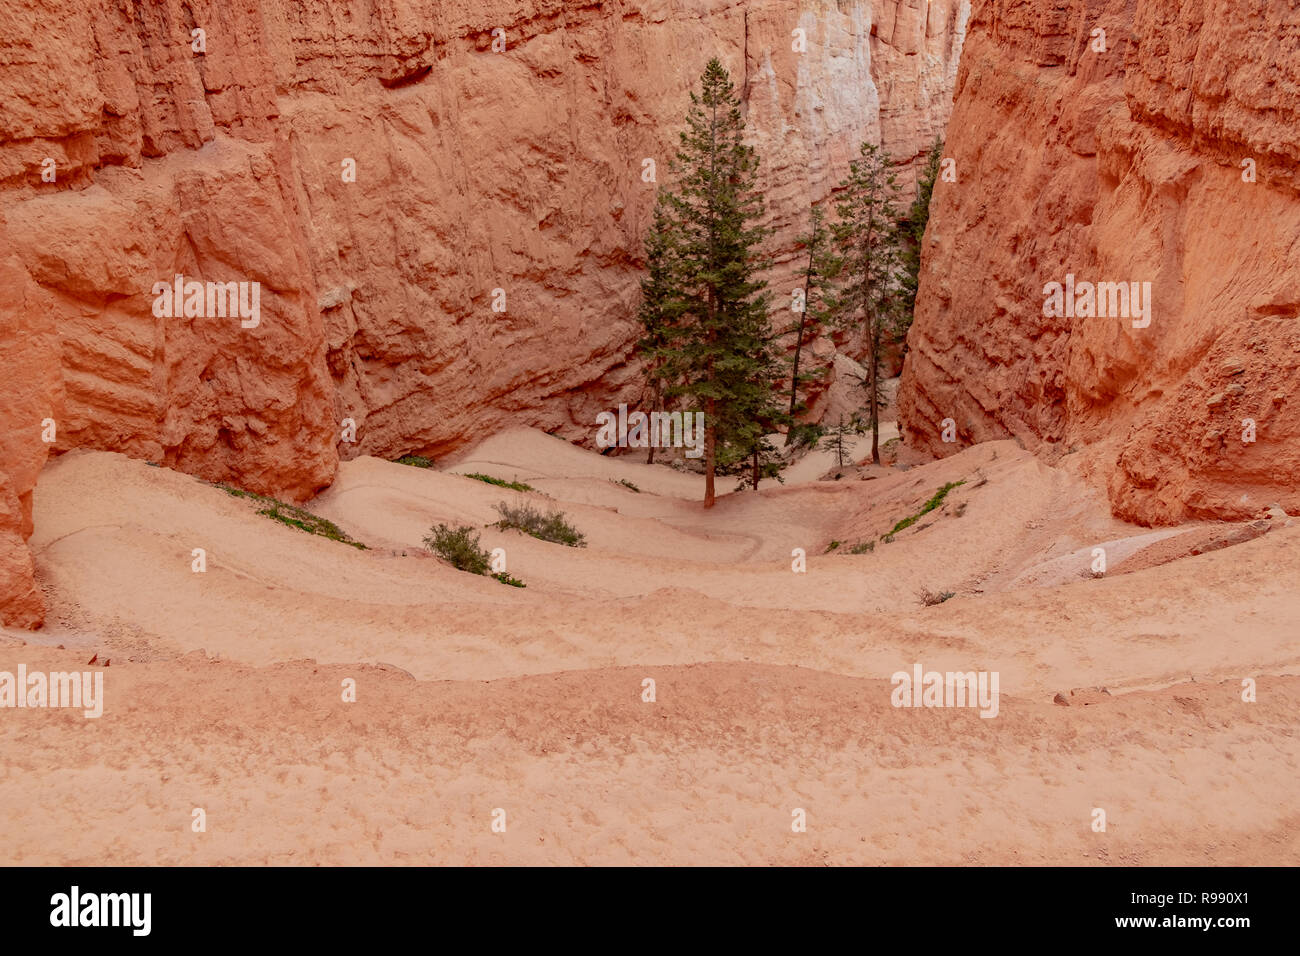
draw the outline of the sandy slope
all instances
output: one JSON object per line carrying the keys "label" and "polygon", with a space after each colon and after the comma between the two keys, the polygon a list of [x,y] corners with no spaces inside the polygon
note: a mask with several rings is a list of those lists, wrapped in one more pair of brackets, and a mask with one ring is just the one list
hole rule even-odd
{"label": "sandy slope", "polygon": [[[48,465],[37,490],[35,552],[53,613],[45,632],[0,641],[0,669],[109,658],[109,711],[98,722],[47,711],[0,711],[0,829],[16,860],[94,862],[628,862],[1300,862],[1296,719],[1300,666],[1300,522],[1224,550],[1094,580],[1088,572],[1094,546],[1105,546],[1111,568],[1158,545],[1171,534],[1117,523],[1067,462],[1052,469],[1005,441],[913,469],[867,469],[868,480],[813,482],[829,461],[793,468],[787,484],[727,496],[704,512],[699,476],[583,451],[539,432],[499,434],[441,472],[362,458],[344,465],[335,484],[309,507],[371,546],[366,552],[278,525],[213,486],[113,454],[71,452]],[[488,527],[482,543],[504,549],[524,591],[454,570],[421,552],[420,541],[433,522],[490,524],[495,502],[522,498],[562,508],[590,543],[574,550]],[[890,708],[888,676],[920,660],[927,668],[1000,672],[1001,715]],[[941,506],[887,542],[879,539],[947,483],[960,481]],[[530,483],[538,492],[521,495],[461,476],[476,471]],[[1051,704],[1054,693],[1101,685],[1113,695],[1079,694],[1070,708]],[[213,807],[209,834],[188,832],[191,807]],[[1088,830],[1092,806],[1107,807],[1113,823],[1107,835]],[[361,682],[357,704],[339,702],[339,681],[350,674]],[[922,607],[920,588],[958,592],[940,606]],[[1259,677],[1259,703],[1240,702],[1241,678]],[[508,835],[488,831],[488,812],[507,807]],[[809,833],[790,833],[790,808],[809,810]],[[639,700],[644,676],[659,681],[656,704]],[[191,572],[192,548],[207,550],[207,573]],[[808,573],[791,572],[793,548],[806,549]],[[870,539],[872,553],[844,553]]]}

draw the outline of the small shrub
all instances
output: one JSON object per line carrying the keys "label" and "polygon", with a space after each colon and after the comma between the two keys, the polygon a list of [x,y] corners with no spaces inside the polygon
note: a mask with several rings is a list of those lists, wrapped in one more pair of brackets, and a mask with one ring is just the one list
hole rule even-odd
{"label": "small shrub", "polygon": [[932,591],[923,588],[918,594],[919,597],[924,606],[928,607],[940,604],[955,596],[955,592],[949,591]]}
{"label": "small shrub", "polygon": [[479,544],[479,534],[470,526],[463,526],[453,529],[441,523],[430,529],[430,534],[424,538],[424,546],[459,570],[482,575],[487,573],[490,567],[490,555]]}
{"label": "small shrub", "polygon": [[829,553],[835,550],[839,547],[841,542],[837,540],[832,540],[826,549],[824,553]]}
{"label": "small shrub", "polygon": [[434,464],[433,460],[426,457],[415,455],[405,455],[395,460],[395,463],[421,468],[431,468]]}
{"label": "small shrub", "polygon": [[289,504],[275,498],[240,489],[225,483],[216,483],[217,487],[234,497],[247,498],[264,505],[257,513],[299,530],[346,544],[360,550],[366,550],[367,546],[351,538],[334,523],[298,506]]}
{"label": "small shrub", "polygon": [[632,482],[626,479],[618,479],[616,482],[614,479],[610,479],[613,483],[621,485],[637,493],[641,493],[639,487]]}
{"label": "small shrub", "polygon": [[823,425],[815,423],[797,423],[790,429],[791,437],[790,445],[793,449],[812,448],[818,444],[826,434],[826,430]]}
{"label": "small shrub", "polygon": [[535,490],[532,486],[517,481],[509,482],[483,474],[475,473],[466,474],[465,477],[481,481],[499,487],[521,492],[530,492]]}
{"label": "small shrub", "polygon": [[431,529],[424,539],[425,547],[461,571],[489,576],[502,583],[513,587],[522,588],[527,587],[522,581],[504,572],[489,573],[491,562],[490,554],[480,546],[478,533],[470,526],[460,526],[453,529],[441,523]]}
{"label": "small shrub", "polygon": [[850,553],[857,555],[873,552],[876,543],[873,539],[867,541],[859,542],[850,549]]}
{"label": "small shrub", "polygon": [[965,484],[965,480],[947,483],[938,490],[933,497],[926,502],[917,513],[899,521],[888,535],[891,537],[911,526],[922,517],[938,507],[950,491],[959,486]]}
{"label": "small shrub", "polygon": [[553,509],[544,515],[526,501],[514,506],[501,502],[495,506],[502,519],[494,525],[502,530],[517,529],[541,540],[573,547],[586,547],[585,536],[569,523],[562,512]]}

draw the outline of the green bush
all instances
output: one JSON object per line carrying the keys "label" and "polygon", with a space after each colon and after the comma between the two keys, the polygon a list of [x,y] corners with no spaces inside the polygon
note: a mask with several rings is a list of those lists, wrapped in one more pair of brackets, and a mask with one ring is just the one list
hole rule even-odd
{"label": "green bush", "polygon": [[815,423],[797,423],[790,428],[791,437],[789,444],[796,449],[815,447],[826,434],[826,429],[823,425]]}
{"label": "green bush", "polygon": [[890,537],[909,527],[925,515],[939,507],[949,492],[959,486],[965,484],[965,480],[946,484],[939,489],[932,498],[925,503],[917,513],[899,521],[886,537]]}
{"label": "green bush", "polygon": [[869,541],[859,542],[850,549],[850,553],[858,555],[874,551],[875,543],[874,539]]}
{"label": "green bush", "polygon": [[487,574],[490,568],[490,554],[479,545],[479,534],[470,526],[463,526],[453,529],[441,523],[431,529],[429,534],[424,538],[424,546],[459,570],[482,575]]}
{"label": "green bush", "polygon": [[502,519],[494,525],[501,529],[517,529],[541,540],[573,547],[585,547],[585,536],[568,523],[563,513],[556,510],[543,514],[526,501],[513,506],[501,501],[495,506]]}
{"label": "green bush", "polygon": [[225,483],[215,485],[231,496],[250,499],[265,506],[256,512],[286,525],[319,536],[343,543],[361,550],[366,550],[367,546],[352,539],[335,524],[298,506],[292,505],[271,497],[240,489]]}
{"label": "green bush", "polygon": [[466,477],[487,483],[496,486],[501,487],[520,492],[530,492],[535,490],[532,486],[517,481],[509,482],[490,476],[478,473],[471,473],[464,476]]}
{"label": "green bush", "polygon": [[414,455],[405,455],[395,460],[396,464],[397,463],[420,468],[431,468],[434,464],[433,460],[422,456]]}
{"label": "green bush", "polygon": [[489,573],[491,564],[490,554],[479,545],[479,533],[471,526],[463,525],[453,529],[441,523],[431,529],[424,539],[425,547],[461,571],[489,576],[502,583],[513,587],[522,588],[527,587],[522,581],[504,572]]}

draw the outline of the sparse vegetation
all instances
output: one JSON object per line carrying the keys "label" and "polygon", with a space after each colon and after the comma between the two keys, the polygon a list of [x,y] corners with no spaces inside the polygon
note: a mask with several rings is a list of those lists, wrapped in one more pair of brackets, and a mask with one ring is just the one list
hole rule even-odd
{"label": "sparse vegetation", "polygon": [[940,506],[950,491],[959,486],[965,484],[965,480],[947,483],[938,490],[933,497],[926,502],[917,513],[899,521],[891,531],[884,537],[890,539],[899,532],[913,525],[922,517]]}
{"label": "sparse vegetation", "polygon": [[421,468],[430,468],[434,466],[434,461],[426,457],[415,455],[405,455],[395,460],[395,463]]}
{"label": "sparse vegetation", "polygon": [[789,433],[790,439],[787,443],[792,449],[813,448],[820,443],[825,434],[826,430],[823,425],[816,423],[796,423],[790,427]]}
{"label": "sparse vegetation", "polygon": [[353,539],[332,522],[298,506],[289,504],[272,497],[237,488],[225,483],[216,483],[217,487],[234,497],[250,499],[264,506],[256,512],[284,524],[303,531],[348,545],[361,550],[366,550],[367,546]]}
{"label": "sparse vegetation", "polygon": [[484,482],[499,487],[521,492],[529,492],[537,490],[528,484],[516,481],[507,481],[490,476],[478,473],[468,473],[465,477]]}
{"label": "sparse vegetation", "polygon": [[504,584],[519,588],[527,587],[522,581],[504,572],[489,573],[491,565],[491,556],[479,543],[479,533],[471,526],[463,525],[453,529],[441,523],[430,529],[430,533],[423,540],[426,548],[459,570],[490,577]]}
{"label": "sparse vegetation", "polygon": [[824,553],[829,553],[835,550],[839,547],[841,542],[837,540],[832,540],[829,544]]}
{"label": "sparse vegetation", "polygon": [[876,543],[873,539],[857,543],[850,549],[850,553],[857,555],[873,552]]}
{"label": "sparse vegetation", "polygon": [[924,606],[928,607],[940,604],[955,596],[955,592],[949,591],[932,591],[923,587],[918,593],[919,598]]}
{"label": "sparse vegetation", "polygon": [[864,434],[865,428],[859,415],[855,412],[846,424],[842,413],[839,417],[838,424],[830,427],[826,432],[826,436],[821,443],[822,449],[833,453],[836,457],[837,467],[844,468],[849,462],[852,451],[852,436]]}
{"label": "sparse vegetation", "polygon": [[490,567],[490,557],[487,551],[479,545],[479,534],[470,526],[461,526],[454,529],[440,523],[430,529],[430,533],[424,537],[424,546],[459,570],[482,575],[486,574]]}
{"label": "sparse vegetation", "polygon": [[494,524],[502,530],[517,529],[541,540],[573,547],[586,547],[585,536],[570,524],[563,513],[553,509],[544,514],[527,502],[511,505],[501,501],[495,506],[502,519]]}
{"label": "sparse vegetation", "polygon": [[640,493],[641,489],[632,482],[626,479],[610,479],[612,483],[621,485],[636,493]]}

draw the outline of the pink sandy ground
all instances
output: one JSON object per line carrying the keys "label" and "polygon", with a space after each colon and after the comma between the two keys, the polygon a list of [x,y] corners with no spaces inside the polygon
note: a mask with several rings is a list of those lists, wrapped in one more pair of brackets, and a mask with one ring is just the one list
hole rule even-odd
{"label": "pink sandy ground", "polygon": [[[428,471],[366,458],[344,464],[335,485],[308,506],[371,547],[364,552],[260,517],[254,504],[192,478],[109,453],[72,452],[49,463],[37,488],[34,550],[52,614],[43,632],[0,631],[0,670],[66,670],[109,659],[103,718],[62,710],[0,710],[0,862],[36,864],[573,864],[667,863],[920,864],[1300,864],[1300,521],[1278,521],[1264,537],[1220,551],[1149,566],[1169,536],[1205,528],[1151,530],[1119,523],[1067,460],[1052,468],[1005,441],[918,467],[865,469],[867,480],[815,481],[830,463],[810,460],[758,493],[729,494],[704,512],[699,476],[582,451],[541,433],[519,429],[491,438],[459,462]],[[486,527],[482,544],[503,549],[524,590],[456,571],[421,551],[430,524],[490,524],[495,503],[522,499],[562,508],[589,541],[577,550]],[[894,709],[889,676],[920,661],[926,669],[999,672],[1000,714],[984,720],[972,709]],[[887,542],[879,539],[947,483],[961,481],[941,506]],[[460,475],[475,471],[531,484],[535,493],[510,492]],[[1099,545],[1111,566],[1141,569],[1094,578],[1088,571]],[[925,607],[920,590],[956,592],[946,603]],[[206,549],[207,572],[191,572],[192,548]],[[1242,702],[1242,679],[1257,680],[1257,702]],[[794,548],[807,551],[807,573],[790,570]],[[192,832],[192,810],[205,809],[207,832]],[[344,679],[357,681],[356,703],[341,700]],[[1093,808],[1106,810],[1106,832],[1093,832]],[[806,811],[807,832],[792,832],[794,809]],[[654,678],[656,701],[642,701],[643,679]],[[492,832],[494,809],[505,810],[506,832]],[[847,554],[855,543],[875,540],[871,553]]]}

